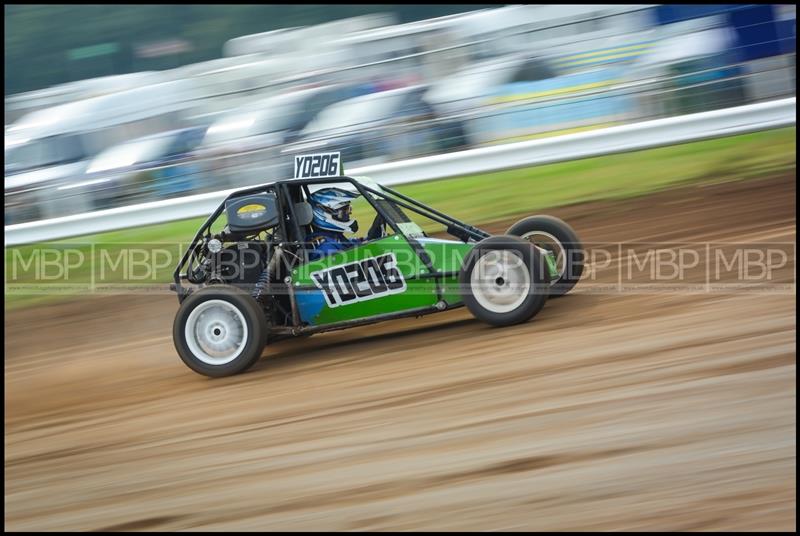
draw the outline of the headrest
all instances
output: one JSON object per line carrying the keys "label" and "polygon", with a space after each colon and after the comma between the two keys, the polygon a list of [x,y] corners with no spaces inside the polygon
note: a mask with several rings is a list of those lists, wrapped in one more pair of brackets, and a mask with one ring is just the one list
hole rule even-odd
{"label": "headrest", "polygon": [[310,204],[306,202],[294,203],[294,211],[298,226],[310,225],[313,220],[313,210]]}

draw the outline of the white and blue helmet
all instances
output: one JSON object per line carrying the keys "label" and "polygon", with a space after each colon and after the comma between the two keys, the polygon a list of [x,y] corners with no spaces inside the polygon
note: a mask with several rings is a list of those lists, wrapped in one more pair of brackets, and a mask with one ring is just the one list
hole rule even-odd
{"label": "white and blue helmet", "polygon": [[351,200],[357,198],[359,194],[337,188],[332,187],[319,190],[312,193],[309,200],[313,210],[313,224],[317,229],[339,232],[356,232],[358,228],[357,220],[351,218],[352,213]]}

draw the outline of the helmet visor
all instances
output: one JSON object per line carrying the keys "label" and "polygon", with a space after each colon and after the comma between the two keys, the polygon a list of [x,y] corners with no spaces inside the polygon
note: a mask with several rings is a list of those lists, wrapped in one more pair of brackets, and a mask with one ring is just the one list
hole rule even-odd
{"label": "helmet visor", "polygon": [[330,213],[333,219],[340,222],[349,222],[352,212],[352,206],[348,203],[336,209],[331,209],[327,207],[324,207],[326,211]]}

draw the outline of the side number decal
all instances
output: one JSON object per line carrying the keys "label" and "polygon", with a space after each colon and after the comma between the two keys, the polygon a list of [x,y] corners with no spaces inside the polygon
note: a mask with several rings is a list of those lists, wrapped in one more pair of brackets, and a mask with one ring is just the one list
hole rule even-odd
{"label": "side number decal", "polygon": [[397,269],[397,261],[393,252],[383,255],[314,272],[310,274],[315,285],[322,290],[328,306],[332,308],[404,292],[407,287],[401,272]]}

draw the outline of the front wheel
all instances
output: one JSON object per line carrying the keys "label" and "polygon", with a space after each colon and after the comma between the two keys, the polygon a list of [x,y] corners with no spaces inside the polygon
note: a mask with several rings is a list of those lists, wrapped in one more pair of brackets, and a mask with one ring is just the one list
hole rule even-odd
{"label": "front wheel", "polygon": [[459,278],[464,303],[473,315],[480,320],[495,326],[505,326],[525,322],[537,314],[543,307],[548,297],[549,279],[542,256],[531,244],[513,236],[493,236],[479,242],[471,251],[462,268]]}
{"label": "front wheel", "polygon": [[529,217],[521,220],[508,229],[507,234],[517,236],[553,253],[555,257],[558,276],[551,281],[550,292],[551,297],[561,296],[569,292],[578,282],[584,269],[584,251],[575,231],[564,221],[554,217],[542,215]]}
{"label": "front wheel", "polygon": [[212,377],[230,376],[244,371],[257,362],[266,344],[267,330],[266,317],[254,299],[244,291],[225,285],[213,285],[202,289],[186,298],[181,305],[174,320],[173,335],[175,347],[184,363],[195,372]]}

